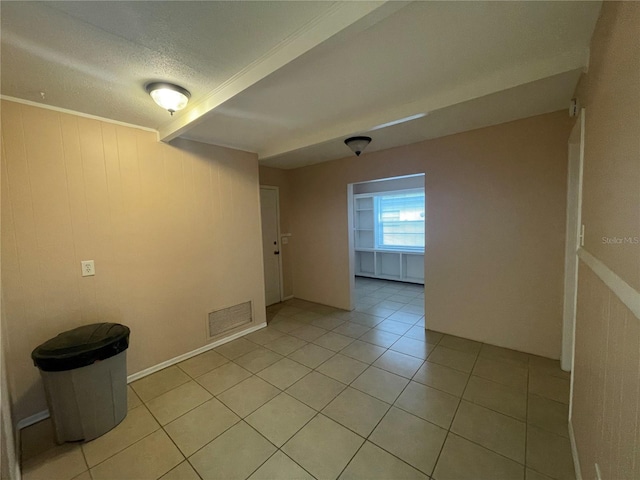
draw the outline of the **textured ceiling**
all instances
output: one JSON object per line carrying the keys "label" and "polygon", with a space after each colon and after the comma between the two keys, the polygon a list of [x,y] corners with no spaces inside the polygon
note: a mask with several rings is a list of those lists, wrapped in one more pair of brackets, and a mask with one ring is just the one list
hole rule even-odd
{"label": "textured ceiling", "polygon": [[[372,132],[372,151],[565,108],[588,58],[589,41],[601,6],[599,2],[164,2],[2,2],[2,94],[157,129],[165,142],[177,136],[257,152],[263,164],[287,168],[338,158],[349,154],[341,141],[351,134]],[[189,107],[172,118],[153,103],[142,87],[152,79],[178,83],[193,92]],[[383,129],[374,127],[418,114],[427,116]]]}

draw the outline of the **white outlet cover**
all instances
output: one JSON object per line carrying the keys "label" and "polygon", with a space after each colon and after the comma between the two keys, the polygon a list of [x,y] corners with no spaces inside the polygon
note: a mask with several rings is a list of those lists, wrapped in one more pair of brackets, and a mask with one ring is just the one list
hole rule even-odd
{"label": "white outlet cover", "polygon": [[89,260],[87,261],[81,261],[81,269],[82,275],[83,277],[90,276],[94,276],[95,274],[95,267],[94,262],[93,260]]}

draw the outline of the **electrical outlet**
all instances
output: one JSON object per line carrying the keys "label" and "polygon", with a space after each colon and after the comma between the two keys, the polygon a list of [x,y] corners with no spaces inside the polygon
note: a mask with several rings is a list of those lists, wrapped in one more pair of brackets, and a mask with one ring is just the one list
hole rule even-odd
{"label": "electrical outlet", "polygon": [[83,277],[88,276],[94,276],[95,274],[95,267],[94,262],[93,260],[90,260],[86,261],[81,261],[82,275]]}

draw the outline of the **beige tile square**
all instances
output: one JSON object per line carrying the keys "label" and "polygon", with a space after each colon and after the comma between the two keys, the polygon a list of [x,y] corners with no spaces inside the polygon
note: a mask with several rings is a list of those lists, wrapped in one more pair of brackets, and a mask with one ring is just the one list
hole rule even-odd
{"label": "beige tile square", "polygon": [[520,480],[524,479],[524,466],[517,463],[454,434],[449,434],[432,477],[438,480],[468,480],[491,479]]}
{"label": "beige tile square", "polygon": [[215,351],[227,358],[233,360],[259,347],[257,344],[243,338],[238,338],[220,346],[215,349]]}
{"label": "beige tile square", "polygon": [[[374,327],[383,321],[386,316],[382,313],[379,314],[371,312],[371,307],[365,312],[353,312],[353,314],[349,321],[371,328]],[[393,313],[393,310],[388,312]]]}
{"label": "beige tile square", "polygon": [[207,390],[194,381],[189,382],[147,402],[147,406],[151,412],[160,424],[164,425],[177,418],[192,409],[210,399],[211,395]]}
{"label": "beige tile square", "polygon": [[274,364],[258,373],[257,375],[282,390],[284,390],[309,373],[312,370],[288,358],[283,358]]}
{"label": "beige tile square", "polygon": [[417,315],[421,317],[423,316],[425,311],[424,308],[424,299],[420,299],[418,300],[413,300],[405,306],[400,309],[399,312],[403,312],[412,313]]}
{"label": "beige tile square", "polygon": [[228,362],[228,359],[213,350],[211,350],[186,360],[177,365],[186,373],[193,378],[200,376]]}
{"label": "beige tile square", "polygon": [[323,409],[322,413],[346,427],[364,437],[368,436],[385,414],[390,407],[390,405],[375,398],[352,388],[348,387],[344,391],[337,396],[332,402]]}
{"label": "beige tile square", "polygon": [[294,337],[289,335],[285,335],[277,339],[264,345],[265,347],[278,353],[285,356],[290,354],[307,344],[307,342],[299,338]]}
{"label": "beige tile square", "polygon": [[387,403],[392,404],[400,394],[405,387],[410,381],[405,378],[375,367],[370,367],[365,371],[350,385],[353,387],[377,398]]}
{"label": "beige tile square", "polygon": [[303,311],[292,316],[291,319],[304,323],[309,324],[313,321],[321,317],[322,315],[313,311],[307,309],[303,309]]}
{"label": "beige tile square", "polygon": [[185,459],[163,430],[158,430],[148,436],[91,469],[91,474],[94,480],[133,479],[156,479],[172,469]]}
{"label": "beige tile square", "polygon": [[406,332],[404,336],[410,338],[425,342],[433,346],[437,345],[440,340],[443,336],[443,334],[427,330],[422,326],[413,326],[410,330]]}
{"label": "beige tile square", "polygon": [[127,409],[130,410],[139,406],[143,403],[136,393],[135,392],[131,387],[129,384],[127,387]]}
{"label": "beige tile square", "polygon": [[[292,320],[288,317],[283,317],[277,316],[270,322],[269,326],[274,329],[279,331],[284,334],[288,334],[289,332],[298,328],[304,324]],[[276,340],[271,340],[269,343]]]}
{"label": "beige tile square", "polygon": [[278,315],[287,316],[285,317],[290,317],[299,313],[303,312],[303,309],[292,306],[287,305],[282,308],[278,311]]}
{"label": "beige tile square", "polygon": [[378,330],[384,331],[390,333],[398,335],[404,335],[407,331],[411,329],[412,325],[391,320],[386,319],[375,327]]}
{"label": "beige tile square", "polygon": [[183,384],[191,380],[189,376],[176,366],[171,366],[143,378],[132,383],[131,387],[144,403]]}
{"label": "beige tile square", "polygon": [[251,376],[250,372],[233,363],[230,362],[215,369],[196,379],[196,381],[211,393],[217,395],[232,387]]}
{"label": "beige tile square", "polygon": [[200,478],[188,461],[184,461],[161,477],[160,480],[200,480]]}
{"label": "beige tile square", "polygon": [[379,305],[384,308],[392,309],[397,311],[398,310],[406,305],[405,303],[393,301],[394,296],[390,296],[388,300],[381,301],[378,305]]}
{"label": "beige tile square", "polygon": [[345,387],[345,385],[324,375],[318,373],[314,371],[297,382],[287,389],[287,393],[306,404],[317,410],[321,410],[341,392]]}
{"label": "beige tile square", "polygon": [[525,443],[526,427],[525,423],[477,405],[462,401],[451,427],[451,431],[490,450],[505,456],[519,463],[525,464]]}
{"label": "beige tile square", "polygon": [[316,415],[316,411],[285,393],[281,393],[247,417],[246,421],[276,446],[280,447],[309,421]]}
{"label": "beige tile square", "polygon": [[529,355],[526,353],[486,344],[483,344],[479,355],[480,357],[518,365],[528,367],[529,361]]}
{"label": "beige tile square", "polygon": [[529,395],[528,400],[527,422],[542,429],[568,438],[568,406],[565,404],[534,395]]}
{"label": "beige tile square", "polygon": [[430,345],[425,342],[407,337],[402,337],[390,347],[391,350],[419,358],[423,360],[427,358],[429,354],[434,348],[434,346]]}
{"label": "beige tile square", "polygon": [[347,464],[362,444],[364,439],[322,415],[318,415],[283,446],[282,451],[317,478],[336,478]]}
{"label": "beige tile square", "polygon": [[145,437],[161,427],[159,425],[145,406],[142,405],[134,409],[130,410],[125,418],[121,423],[111,430],[103,435],[89,442],[82,444],[82,449],[86,460],[89,467],[93,467],[103,461]]}
{"label": "beige tile square", "polygon": [[334,329],[333,332],[350,337],[355,338],[359,337],[365,333],[370,330],[370,327],[362,325],[358,323],[352,322],[348,322]]}
{"label": "beige tile square", "polygon": [[529,468],[526,468],[525,473],[525,480],[552,480],[551,477],[541,474]]}
{"label": "beige tile square", "polygon": [[90,474],[89,470],[88,470],[73,478],[72,480],[92,480],[91,474]]}
{"label": "beige tile square", "polygon": [[414,468],[378,447],[371,442],[367,441],[362,447],[351,461],[340,477],[340,480],[386,480],[395,479],[418,480],[428,480],[428,477]]}
{"label": "beige tile square", "polygon": [[385,348],[357,340],[352,343],[340,351],[341,354],[369,364],[373,362],[385,352]]}
{"label": "beige tile square", "polygon": [[341,350],[354,341],[354,339],[350,337],[333,332],[328,332],[328,333],[314,340],[313,343],[327,349],[337,352]]}
{"label": "beige tile square", "polygon": [[271,457],[255,472],[249,478],[249,480],[273,480],[277,479],[296,480],[315,480],[312,476],[301,467],[279,450]]}
{"label": "beige tile square", "polygon": [[280,393],[278,389],[256,376],[252,376],[226,391],[218,396],[218,399],[238,415],[243,418]]}
{"label": "beige tile square", "polygon": [[535,470],[558,480],[571,480],[575,479],[575,474],[570,443],[569,439],[543,430],[529,424],[527,431],[526,458],[527,466]]}
{"label": "beige tile square", "polygon": [[328,330],[332,330],[337,327],[345,323],[345,321],[336,317],[326,316],[327,317],[322,317],[313,321],[311,325]]}
{"label": "beige tile square", "polygon": [[395,403],[395,406],[411,413],[446,429],[448,429],[455,413],[460,399],[454,396],[416,382],[410,382]]}
{"label": "beige tile square", "polygon": [[462,395],[469,378],[469,374],[427,361],[420,368],[413,377],[414,381],[418,382],[459,397]]}
{"label": "beige tile square", "polygon": [[164,427],[166,431],[174,442],[185,456],[189,456],[206,444],[240,421],[240,418],[218,400],[213,398],[173,421]]}
{"label": "beige tile square", "polygon": [[556,376],[542,375],[535,373],[531,373],[529,377],[529,393],[532,393],[548,399],[567,404],[569,403],[570,383],[568,379],[561,378]]}
{"label": "beige tile square", "polygon": [[368,366],[367,364],[339,354],[337,354],[317,368],[317,371],[343,383],[348,384],[357,378]]}
{"label": "beige tile square", "polygon": [[537,375],[546,375],[566,379],[570,379],[570,372],[566,372],[561,369],[559,360],[555,360],[530,354],[529,359],[529,368],[532,374]]}
{"label": "beige tile square", "polygon": [[[362,310],[362,313],[369,314],[375,316],[380,317],[380,321],[395,313],[396,310],[388,309],[374,305]],[[375,325],[370,325],[373,326]]]}
{"label": "beige tile square", "polygon": [[463,399],[480,405],[523,421],[526,421],[526,404],[527,398],[526,394],[510,387],[503,385],[478,377],[472,375],[463,396]]}
{"label": "beige tile square", "polygon": [[386,348],[388,348],[402,336],[374,328],[360,337],[359,340],[363,341]]}
{"label": "beige tile square", "polygon": [[[51,417],[25,428],[20,431],[21,451],[21,457],[23,462],[40,454],[52,448],[57,446],[55,439],[54,429]],[[138,401],[141,405],[141,401],[138,398]]]}
{"label": "beige tile square", "polygon": [[389,452],[405,461],[425,474],[430,474],[435,464],[445,439],[447,432],[433,424],[396,408],[392,407],[371,435],[369,440]]}
{"label": "beige tile square", "polygon": [[258,348],[236,359],[234,362],[251,372],[256,373],[275,363],[283,358],[281,355],[271,350],[264,348]]}
{"label": "beige tile square", "polygon": [[438,344],[429,356],[428,359],[430,362],[435,363],[468,373],[471,372],[476,359],[476,355],[448,348]]}
{"label": "beige tile square", "polygon": [[327,330],[311,325],[304,325],[299,328],[291,331],[289,334],[300,339],[310,342],[318,338],[327,333]]}
{"label": "beige tile square", "polygon": [[480,357],[477,360],[473,370],[473,374],[480,377],[515,388],[522,391],[526,392],[527,388],[528,374],[528,369],[519,365]]}
{"label": "beige tile square", "polygon": [[240,422],[197,452],[189,459],[192,465],[203,480],[233,479],[244,480],[277,450],[272,444],[245,423]]}
{"label": "beige tile square", "polygon": [[[387,319],[388,320],[394,321],[407,324],[413,326],[422,316],[422,314],[412,313],[408,312],[405,310],[399,310],[389,316]],[[403,309],[407,307],[402,307]]]}
{"label": "beige tile square", "polygon": [[481,348],[482,344],[479,342],[455,336],[445,334],[441,340],[440,339],[439,345],[452,349],[475,355],[477,355]]}
{"label": "beige tile square", "polygon": [[79,445],[75,444],[64,444],[50,449],[30,459],[23,464],[22,469],[22,478],[25,480],[39,480],[70,479],[84,472],[88,468]]}
{"label": "beige tile square", "polygon": [[274,327],[269,326],[256,331],[251,333],[245,336],[244,338],[260,345],[263,345],[279,338],[285,334]]}
{"label": "beige tile square", "polygon": [[330,358],[335,354],[332,350],[327,349],[314,344],[308,344],[288,356],[289,358],[297,362],[310,368],[315,368]]}
{"label": "beige tile square", "polygon": [[411,378],[417,371],[422,366],[423,360],[412,356],[390,350],[388,350],[372,364],[377,367],[407,378]]}

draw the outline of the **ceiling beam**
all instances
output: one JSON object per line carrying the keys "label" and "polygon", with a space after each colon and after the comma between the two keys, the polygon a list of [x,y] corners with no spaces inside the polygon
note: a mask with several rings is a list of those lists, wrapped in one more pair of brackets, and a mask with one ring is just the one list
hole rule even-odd
{"label": "ceiling beam", "polygon": [[336,3],[323,14],[305,25],[266,54],[246,67],[207,95],[176,115],[172,121],[159,129],[159,140],[168,142],[184,133],[197,124],[205,119],[208,113],[264,78],[355,23],[368,17],[368,23],[375,23],[405,6],[409,2],[377,1],[358,2],[351,1]]}
{"label": "ceiling beam", "polygon": [[480,78],[475,78],[468,82],[450,89],[427,95],[417,101],[392,107],[384,111],[367,114],[360,117],[342,122],[334,122],[324,128],[320,127],[309,133],[299,135],[291,134],[286,138],[278,139],[257,153],[260,159],[268,159],[314,145],[320,144],[356,134],[368,132],[380,128],[384,125],[404,119],[418,118],[437,110],[538,80],[585,67],[588,61],[588,50],[578,50],[553,57],[530,62],[496,72]]}

